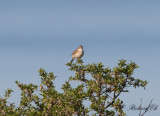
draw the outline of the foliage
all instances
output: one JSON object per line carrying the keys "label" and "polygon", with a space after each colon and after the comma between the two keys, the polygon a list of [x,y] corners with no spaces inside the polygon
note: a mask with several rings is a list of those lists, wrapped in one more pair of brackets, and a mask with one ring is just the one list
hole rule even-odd
{"label": "foliage", "polygon": [[[0,97],[0,116],[11,115],[17,116],[22,115],[35,115],[40,116],[75,115],[79,116],[83,115],[91,115],[89,114],[95,115],[97,114],[101,116],[109,115],[110,116],[118,115],[120,116],[124,116],[125,114],[123,110],[123,101],[119,99],[120,94],[124,92],[129,92],[128,87],[141,87],[145,88],[145,86],[149,82],[138,79],[134,79],[133,74],[134,70],[139,67],[136,63],[132,62],[127,64],[125,60],[120,60],[117,67],[110,69],[108,66],[106,69],[102,63],[83,65],[83,60],[79,60],[75,63],[69,63],[65,64],[70,67],[68,69],[75,72],[75,76],[71,76],[68,81],[67,81],[62,85],[63,93],[61,93],[55,90],[54,81],[56,77],[53,73],[47,73],[44,69],[40,69],[39,72],[41,79],[41,83],[39,86],[32,84],[24,84],[17,81],[15,82],[21,91],[21,98],[19,106],[15,107],[14,103],[8,103],[7,100],[10,96],[11,92],[14,92],[9,88],[5,93],[4,98]],[[79,81],[82,83],[73,88],[70,82],[74,80],[75,81]],[[85,107],[84,101],[90,101],[90,107]]]}

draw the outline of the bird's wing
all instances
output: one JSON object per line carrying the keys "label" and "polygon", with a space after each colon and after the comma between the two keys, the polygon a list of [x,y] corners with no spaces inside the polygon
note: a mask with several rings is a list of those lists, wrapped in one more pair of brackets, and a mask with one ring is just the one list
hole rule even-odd
{"label": "bird's wing", "polygon": [[78,51],[78,49],[77,49],[71,54],[73,55],[77,53]]}

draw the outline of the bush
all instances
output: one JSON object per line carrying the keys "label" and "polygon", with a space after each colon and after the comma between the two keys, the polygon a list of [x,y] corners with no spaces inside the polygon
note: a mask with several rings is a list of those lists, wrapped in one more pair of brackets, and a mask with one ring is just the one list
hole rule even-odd
{"label": "bush", "polygon": [[[126,63],[126,60],[120,60],[117,67],[110,69],[108,66],[106,69],[102,63],[83,65],[83,60],[79,60],[75,63],[68,63],[65,65],[69,66],[69,70],[74,71],[76,76],[71,76],[68,81],[67,81],[62,85],[63,93],[59,93],[59,92],[55,90],[55,87],[53,83],[56,77],[53,73],[47,73],[44,69],[40,69],[39,72],[41,79],[41,83],[39,86],[32,84],[24,84],[17,81],[15,82],[21,91],[21,98],[19,106],[15,106],[14,103],[8,103],[7,100],[10,96],[11,92],[14,92],[9,88],[5,93],[4,98],[0,98],[0,115],[5,116],[12,115],[16,116],[25,115],[48,116],[75,115],[79,116],[83,115],[88,115],[92,113],[93,116],[97,114],[101,116],[109,115],[110,116],[118,115],[120,116],[124,116],[125,114],[123,110],[123,101],[119,99],[120,94],[124,92],[129,92],[128,87],[141,87],[145,88],[145,86],[149,82],[138,79],[136,79],[132,76],[135,69],[139,67],[135,62]],[[72,80],[82,82],[77,87],[73,88],[70,83]],[[85,107],[84,100],[91,102],[90,107]],[[86,75],[91,75],[89,76],[93,78],[87,78]],[[37,91],[38,95],[34,93]]]}

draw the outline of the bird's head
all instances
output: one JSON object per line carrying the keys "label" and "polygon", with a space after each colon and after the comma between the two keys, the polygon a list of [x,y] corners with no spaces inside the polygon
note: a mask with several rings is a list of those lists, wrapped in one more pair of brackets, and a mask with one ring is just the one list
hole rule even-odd
{"label": "bird's head", "polygon": [[83,46],[81,45],[78,47],[83,49]]}

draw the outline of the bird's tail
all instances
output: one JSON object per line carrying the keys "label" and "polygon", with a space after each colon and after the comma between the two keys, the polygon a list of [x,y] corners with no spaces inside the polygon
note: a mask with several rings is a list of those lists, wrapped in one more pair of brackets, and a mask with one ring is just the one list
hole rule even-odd
{"label": "bird's tail", "polygon": [[72,58],[71,60],[71,64],[73,62],[74,58]]}

